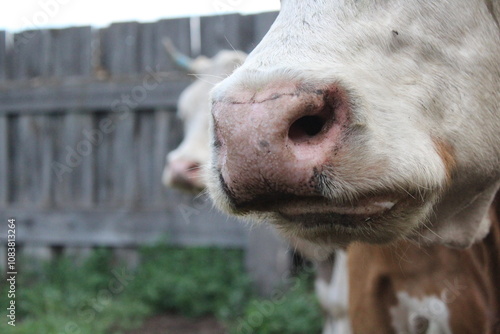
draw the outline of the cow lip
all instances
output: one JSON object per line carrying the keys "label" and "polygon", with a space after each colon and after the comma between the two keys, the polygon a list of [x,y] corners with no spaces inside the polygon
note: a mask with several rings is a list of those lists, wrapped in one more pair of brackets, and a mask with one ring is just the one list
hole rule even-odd
{"label": "cow lip", "polygon": [[332,225],[340,225],[346,227],[354,227],[361,224],[374,222],[379,217],[387,214],[394,209],[400,201],[392,198],[390,199],[366,199],[350,204],[340,204],[340,205],[323,201],[315,203],[308,201],[302,205],[297,205],[297,203],[284,204],[277,208],[275,212],[284,220],[294,224],[299,224],[304,228],[315,228],[319,226]]}
{"label": "cow lip", "polygon": [[367,216],[379,215],[391,209],[396,205],[397,201],[392,200],[384,200],[366,201],[366,200],[360,203],[355,203],[351,205],[340,205],[330,204],[326,202],[312,203],[307,203],[307,207],[304,208],[299,206],[294,203],[290,203],[290,205],[282,205],[277,211],[281,214],[292,216],[310,214],[335,214],[344,215]]}
{"label": "cow lip", "polygon": [[333,201],[321,196],[299,196],[291,194],[285,194],[271,193],[264,195],[258,196],[249,201],[235,203],[234,208],[238,211],[243,213],[250,212],[273,212],[284,215],[293,216],[312,214],[335,214],[365,216],[372,215],[376,215],[392,209],[397,204],[401,201],[401,198],[394,196],[381,196],[367,197],[354,201]]}

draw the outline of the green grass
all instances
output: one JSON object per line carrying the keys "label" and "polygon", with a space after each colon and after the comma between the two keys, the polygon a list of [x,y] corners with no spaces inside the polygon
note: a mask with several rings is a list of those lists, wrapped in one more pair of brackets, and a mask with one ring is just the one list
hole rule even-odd
{"label": "green grass", "polygon": [[299,277],[293,278],[290,286],[286,288],[276,289],[276,293],[270,299],[254,298],[248,302],[243,315],[231,326],[230,334],[246,334],[250,333],[261,334],[280,334],[284,333],[291,334],[312,334],[321,332],[323,322],[318,302],[313,292],[311,281],[311,276],[303,274]]}
{"label": "green grass", "polygon": [[[166,245],[141,248],[141,265],[133,272],[126,271],[123,266],[114,264],[110,250],[98,249],[81,265],[76,265],[74,259],[66,257],[44,264],[41,270],[19,273],[16,292],[16,327],[7,326],[6,308],[2,306],[0,310],[0,333],[13,334],[102,334],[121,333],[124,329],[138,327],[145,318],[154,314],[173,312],[189,317],[213,315],[225,324],[230,334],[243,333],[271,334],[276,333],[319,333],[322,322],[318,305],[313,293],[309,277],[296,278],[288,288],[280,287],[272,299],[256,298],[251,289],[251,283],[243,268],[243,250],[212,248],[177,248]],[[0,305],[7,305],[5,283],[1,282]]]}
{"label": "green grass", "polygon": [[243,264],[243,254],[241,250],[213,248],[196,248],[182,249],[165,246],[159,246],[151,248],[142,249],[143,261],[136,281],[132,283],[130,291],[133,298],[153,307],[157,311],[174,311],[189,317],[197,317],[213,314],[223,319],[229,317],[232,312],[242,312],[244,303],[251,296],[250,282],[244,271]]}
{"label": "green grass", "polygon": [[[111,257],[111,252],[104,250],[95,250],[82,266],[75,266],[70,258],[64,257],[50,263],[46,263],[40,272],[23,272],[17,276],[16,297],[16,327],[8,326],[5,321],[0,321],[0,333],[25,334],[46,334],[85,333],[100,334],[108,333],[111,328],[127,328],[139,325],[142,319],[151,312],[151,308],[145,304],[128,299],[123,291],[121,295],[113,285],[110,289],[110,284],[115,284],[116,278],[110,269]],[[0,298],[2,305],[6,305],[5,287]],[[7,320],[5,312],[2,307],[1,318]],[[120,326],[116,327],[117,322]]]}

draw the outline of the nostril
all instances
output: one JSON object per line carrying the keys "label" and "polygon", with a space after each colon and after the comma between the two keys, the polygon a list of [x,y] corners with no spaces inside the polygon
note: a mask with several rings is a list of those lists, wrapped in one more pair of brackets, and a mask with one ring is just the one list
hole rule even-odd
{"label": "nostril", "polygon": [[192,162],[194,163],[189,164],[186,169],[186,172],[191,173],[198,172],[201,168],[201,164]]}
{"label": "nostril", "polygon": [[190,161],[173,161],[168,166],[170,173],[174,179],[188,179],[193,178],[197,176],[201,168],[201,164],[196,162]]}
{"label": "nostril", "polygon": [[297,120],[290,126],[289,130],[288,137],[293,141],[299,142],[307,140],[319,134],[325,125],[326,120],[321,117],[317,115],[311,116],[304,116]]}

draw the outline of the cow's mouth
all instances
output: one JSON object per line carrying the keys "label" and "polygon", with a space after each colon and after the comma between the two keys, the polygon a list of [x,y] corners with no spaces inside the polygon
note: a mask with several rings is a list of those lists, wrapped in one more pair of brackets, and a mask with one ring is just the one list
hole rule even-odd
{"label": "cow's mouth", "polygon": [[291,205],[285,205],[277,209],[276,212],[279,217],[291,223],[301,225],[301,227],[306,229],[332,225],[337,225],[354,228],[359,225],[373,223],[379,217],[389,213],[395,207],[398,202],[397,200],[389,199],[383,200],[365,199],[365,200],[345,205],[338,205],[324,201],[312,203],[307,203],[304,207],[295,203],[291,203]]}
{"label": "cow's mouth", "polygon": [[369,197],[356,201],[341,204],[326,200],[310,199],[292,200],[287,203],[281,202],[272,209],[268,211],[265,217],[286,234],[318,243],[344,245],[355,240],[367,242],[384,243],[403,235],[409,235],[416,226],[416,222],[410,217],[415,217],[421,206],[417,205],[412,197],[398,196]]}
{"label": "cow's mouth", "polygon": [[407,189],[400,191],[387,189],[359,194],[340,193],[338,198],[331,199],[319,194],[315,187],[305,188],[279,188],[272,184],[267,188],[267,192],[253,193],[251,189],[245,194],[249,197],[235,196],[223,179],[219,177],[222,192],[226,200],[226,210],[234,215],[246,217],[258,221],[266,221],[274,225],[286,235],[305,239],[316,243],[344,245],[353,241],[359,241],[377,243],[386,243],[402,236],[408,236],[414,233],[420,225],[424,224],[430,210],[430,205],[433,201],[429,194],[417,193]]}
{"label": "cow's mouth", "polygon": [[266,213],[270,213],[280,225],[293,225],[305,229],[311,229],[319,227],[326,227],[335,225],[354,228],[361,225],[373,224],[381,217],[390,215],[401,206],[404,201],[400,196],[387,196],[367,197],[358,200],[341,202],[337,201],[332,201],[320,196],[303,196],[268,194],[247,202],[238,204],[235,208],[239,214]]}

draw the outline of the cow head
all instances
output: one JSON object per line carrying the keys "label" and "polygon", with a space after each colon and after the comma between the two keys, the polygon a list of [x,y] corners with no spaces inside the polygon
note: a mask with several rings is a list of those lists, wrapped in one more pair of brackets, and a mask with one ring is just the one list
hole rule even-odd
{"label": "cow head", "polygon": [[489,229],[488,208],[500,184],[500,31],[498,25],[499,1],[471,0],[412,1],[392,0],[379,1],[283,0],[281,12],[268,33],[242,66],[213,90],[211,100],[213,121],[212,155],[209,170],[209,191],[217,206],[228,213],[274,223],[284,234],[331,245],[358,241],[384,243],[401,238],[410,238],[425,242],[437,242],[455,246],[466,246],[485,235]]}
{"label": "cow head", "polygon": [[215,84],[225,78],[238,66],[243,62],[246,56],[244,53],[236,51],[221,51],[211,59],[201,56],[193,60],[179,54],[170,43],[166,42],[166,48],[169,54],[179,66],[184,68],[187,72],[196,76],[197,80],[185,89],[179,98],[177,114],[184,124],[184,137],[179,147],[167,154],[167,163],[163,173],[163,181],[165,185],[195,192],[199,192],[205,188],[205,181],[200,167],[208,162],[209,152],[209,119],[210,115],[209,104],[209,93]]}

